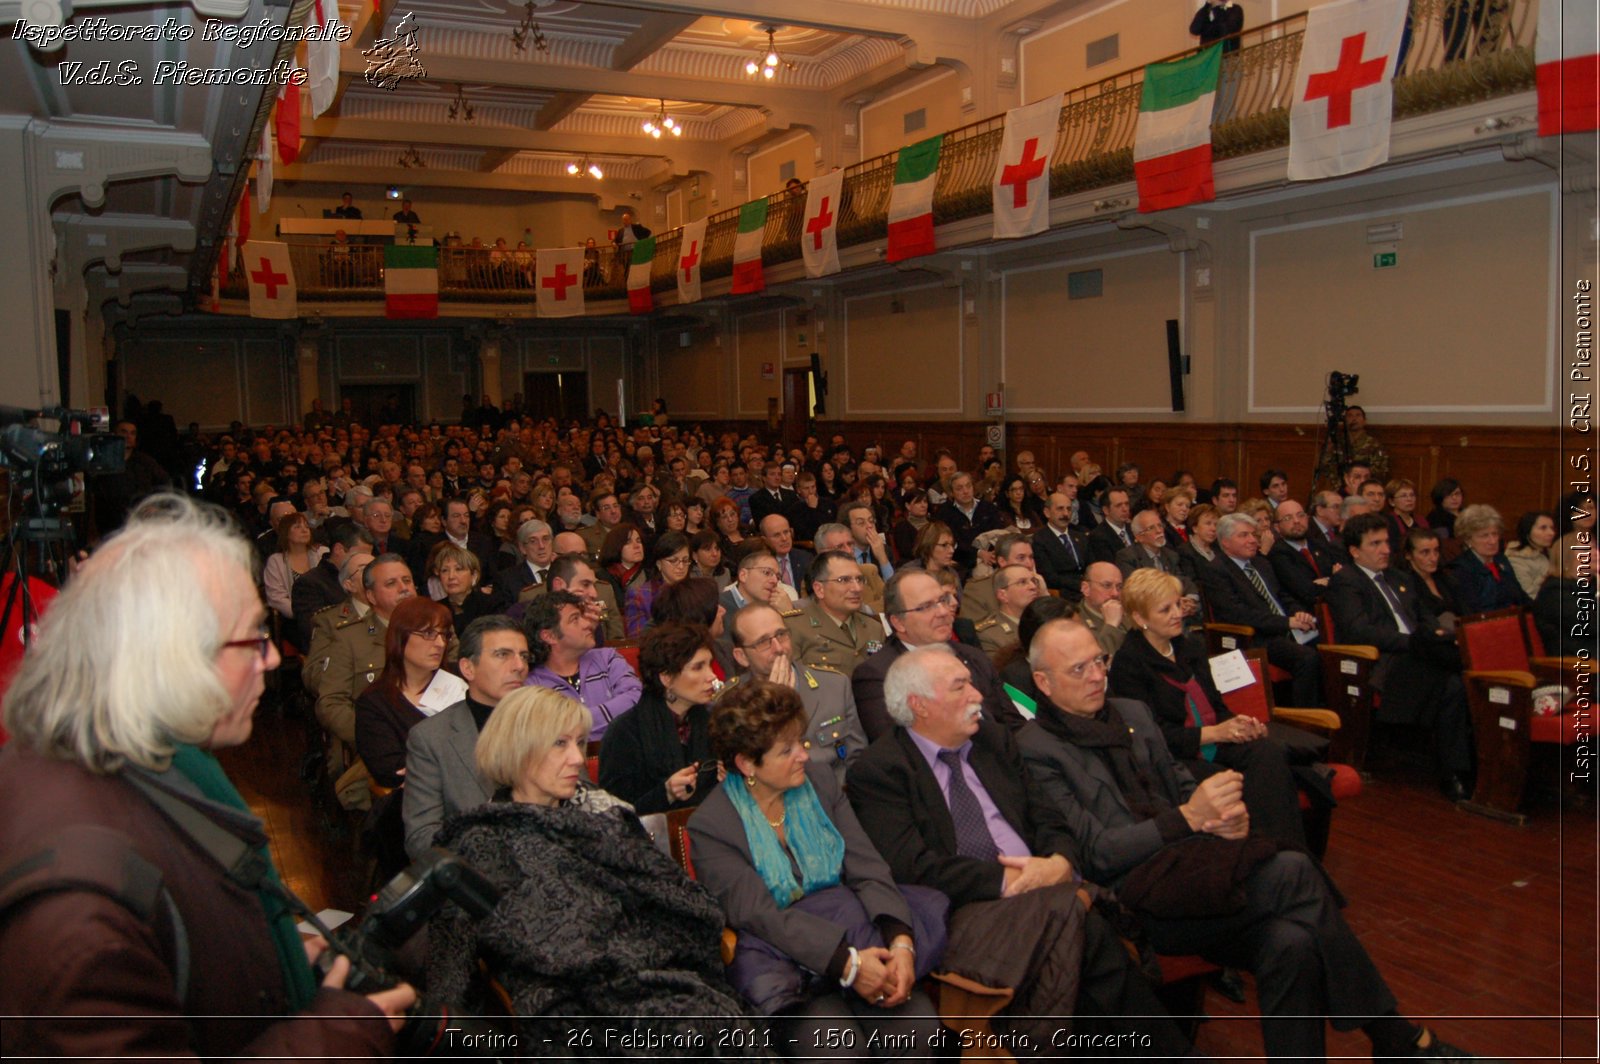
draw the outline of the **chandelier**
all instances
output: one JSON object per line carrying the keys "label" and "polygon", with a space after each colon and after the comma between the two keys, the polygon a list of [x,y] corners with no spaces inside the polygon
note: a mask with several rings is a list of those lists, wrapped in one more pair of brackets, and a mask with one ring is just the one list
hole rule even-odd
{"label": "chandelier", "polygon": [[459,120],[470,123],[474,121],[474,109],[464,92],[464,86],[458,83],[457,94],[450,104],[448,112],[449,119],[453,121]]}
{"label": "chandelier", "polygon": [[758,58],[752,58],[745,64],[745,72],[750,76],[759,75],[765,79],[770,80],[774,78],[779,68],[792,71],[796,68],[794,63],[783,59],[778,53],[775,43],[775,32],[778,26],[774,24],[759,24],[755,28],[766,32],[768,40],[764,54]]}
{"label": "chandelier", "polygon": [[403,168],[426,168],[427,164],[413,145],[400,155],[397,161],[399,166]]}
{"label": "chandelier", "polygon": [[663,99],[658,112],[653,118],[646,118],[642,124],[643,131],[654,138],[659,140],[665,132],[677,137],[682,135],[682,125],[666,113],[665,103]]}
{"label": "chandelier", "polygon": [[518,27],[511,32],[512,43],[518,51],[526,51],[530,39],[535,50],[541,54],[549,51],[549,42],[535,19],[535,0],[528,0],[523,18]]}
{"label": "chandelier", "polygon": [[597,180],[603,179],[604,175],[599,165],[585,156],[581,162],[569,162],[566,167],[566,171],[569,176],[576,176],[583,172]]}

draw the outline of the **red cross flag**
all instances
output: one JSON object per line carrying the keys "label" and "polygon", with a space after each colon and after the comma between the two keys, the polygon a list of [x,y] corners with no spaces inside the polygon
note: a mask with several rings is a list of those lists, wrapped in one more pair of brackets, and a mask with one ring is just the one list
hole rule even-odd
{"label": "red cross flag", "polygon": [[678,262],[676,272],[679,302],[684,304],[700,301],[701,297],[701,263],[705,253],[707,222],[703,219],[683,226],[678,255]]}
{"label": "red cross flag", "polygon": [[585,264],[583,247],[540,249],[536,250],[537,282],[537,309],[539,317],[582,316],[585,312],[583,277]]}
{"label": "red cross flag", "polygon": [[1055,147],[1063,97],[1058,93],[1035,103],[1007,111],[1004,133],[993,183],[994,237],[998,239],[1023,237],[1045,231],[1049,226],[1049,161]]}
{"label": "red cross flag", "polygon": [[257,318],[276,319],[290,319],[298,317],[297,294],[288,246],[282,242],[249,241],[243,245],[242,261],[249,287],[250,315]]}
{"label": "red cross flag", "polygon": [[839,169],[827,174],[815,177],[809,182],[801,243],[806,275],[815,278],[841,271],[837,244],[838,224],[842,195],[843,170]]}
{"label": "red cross flag", "polygon": [[1295,100],[1290,113],[1289,180],[1311,180],[1353,173],[1382,164],[1389,158],[1393,76],[1408,0],[1345,0],[1310,9],[1296,76]]}

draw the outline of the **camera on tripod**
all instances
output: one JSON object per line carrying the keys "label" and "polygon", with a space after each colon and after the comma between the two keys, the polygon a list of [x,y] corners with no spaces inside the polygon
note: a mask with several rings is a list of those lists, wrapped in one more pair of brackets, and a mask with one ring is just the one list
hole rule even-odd
{"label": "camera on tripod", "polygon": [[[0,405],[0,464],[12,469],[13,490],[22,489],[25,501],[24,516],[18,528],[18,539],[62,538],[65,530],[59,518],[62,507],[72,499],[72,476],[82,473],[88,475],[123,472],[126,462],[125,441],[108,431],[103,419],[89,412],[58,407],[33,410]],[[45,420],[57,421],[60,431],[49,431],[30,423]]]}
{"label": "camera on tripod", "polygon": [[[495,885],[459,856],[435,847],[384,885],[360,919],[331,932],[324,931],[331,947],[318,958],[319,973],[325,976],[337,955],[347,956],[352,964],[344,988],[364,995],[382,990],[404,981],[395,971],[395,953],[445,905],[453,902],[477,920],[489,915],[502,897]],[[442,1044],[447,1028],[470,1036],[494,1031],[482,1018],[459,1016],[423,996],[410,1011],[398,1037],[397,1057],[428,1055]],[[463,1044],[493,1046],[496,1039],[466,1037]]]}

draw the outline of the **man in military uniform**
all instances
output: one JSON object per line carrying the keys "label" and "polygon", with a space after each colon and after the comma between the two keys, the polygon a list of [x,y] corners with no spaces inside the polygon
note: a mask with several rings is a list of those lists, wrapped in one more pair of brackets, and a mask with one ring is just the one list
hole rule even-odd
{"label": "man in military uniform", "polygon": [[828,666],[796,664],[792,652],[792,640],[784,618],[767,603],[751,603],[727,621],[733,644],[733,657],[746,671],[729,679],[729,685],[760,679],[793,688],[799,695],[807,715],[803,739],[812,762],[831,765],[842,787],[848,765],[867,745],[848,678]]}
{"label": "man in military uniform", "polygon": [[[876,614],[882,612],[885,579],[879,565],[870,553],[858,551],[852,530],[843,524],[827,523],[819,527],[814,542],[817,552],[831,551],[842,552],[856,559],[863,579],[862,604]],[[863,512],[870,518],[870,507]]]}
{"label": "man in military uniform", "polygon": [[996,570],[982,576],[974,576],[966,582],[962,589],[962,604],[959,616],[978,624],[1000,612],[995,583],[998,570],[1009,565],[1018,565],[1035,574],[1039,594],[1044,594],[1047,590],[1042,578],[1037,575],[1032,541],[1019,533],[1000,536],[995,544]]}
{"label": "man in military uniform", "polygon": [[884,645],[886,638],[881,618],[863,606],[864,577],[860,566],[848,552],[831,550],[822,552],[813,563],[810,577],[813,594],[802,606],[783,614],[792,640],[792,659],[807,666],[826,667],[849,677],[858,664]]}
{"label": "man in military uniform", "polygon": [[[378,556],[366,568],[361,579],[371,609],[366,617],[335,630],[321,664],[321,676],[317,684],[316,717],[329,736],[329,771],[335,779],[340,802],[345,808],[360,809],[371,804],[365,769],[354,756],[355,699],[379,676],[385,664],[384,641],[389,617],[400,602],[416,593],[411,571],[403,558],[393,553]],[[346,770],[346,747],[350,764]]]}
{"label": "man in military uniform", "polygon": [[1381,443],[1367,432],[1367,420],[1364,409],[1359,404],[1346,407],[1344,418],[1350,445],[1348,460],[1362,462],[1368,465],[1372,477],[1381,481],[1388,480],[1390,464],[1390,458]]}
{"label": "man in military uniform", "polygon": [[310,627],[311,632],[302,664],[302,682],[307,691],[315,697],[333,637],[338,629],[363,619],[370,609],[362,582],[364,571],[373,559],[373,555],[364,551],[347,555],[337,570],[336,577],[345,594],[344,600],[321,609],[312,616]]}
{"label": "man in military uniform", "polygon": [[1090,630],[1104,653],[1114,655],[1121,646],[1129,631],[1120,599],[1123,581],[1120,569],[1113,562],[1093,562],[1086,571],[1081,585],[1082,599],[1078,607],[1078,617]]}
{"label": "man in military uniform", "polygon": [[607,535],[618,525],[623,522],[623,510],[619,499],[615,491],[605,491],[594,496],[591,500],[591,506],[596,519],[595,523],[581,530],[580,533],[586,545],[588,553],[597,557]]}
{"label": "man in military uniform", "polygon": [[1021,617],[1024,610],[1039,597],[1040,592],[1037,575],[1022,564],[1005,565],[996,573],[993,580],[997,602],[996,612],[976,625],[980,646],[996,663],[1003,652],[1018,644]]}

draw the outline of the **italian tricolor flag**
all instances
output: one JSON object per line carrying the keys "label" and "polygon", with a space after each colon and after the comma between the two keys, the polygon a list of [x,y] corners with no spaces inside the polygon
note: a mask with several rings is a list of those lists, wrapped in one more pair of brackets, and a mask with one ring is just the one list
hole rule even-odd
{"label": "italian tricolor flag", "polygon": [[1215,199],[1210,128],[1220,70],[1222,50],[1220,42],[1192,56],[1174,61],[1151,64],[1145,69],[1139,116],[1135,134],[1134,159],[1140,212],[1152,212]]}
{"label": "italian tricolor flag", "polygon": [[1543,136],[1590,131],[1600,127],[1600,99],[1596,96],[1600,81],[1600,48],[1597,44],[1597,13],[1590,0],[1541,0],[1535,42],[1538,133]]}
{"label": "italian tricolor flag", "polygon": [[652,236],[638,241],[633,246],[627,278],[627,286],[630,314],[648,314],[653,308],[651,289],[651,271],[656,248],[656,238]]}
{"label": "italian tricolor flag", "polygon": [[893,262],[932,253],[935,249],[934,226],[932,207],[942,142],[942,134],[899,150],[888,214],[888,242],[886,261]]}
{"label": "italian tricolor flag", "polygon": [[731,294],[739,294],[759,292],[765,288],[762,259],[762,250],[768,207],[767,200],[764,198],[744,204],[740,210],[739,224],[734,247]]}
{"label": "italian tricolor flag", "polygon": [[385,247],[385,274],[386,318],[436,318],[438,314],[438,286],[437,247],[430,245],[391,244]]}

